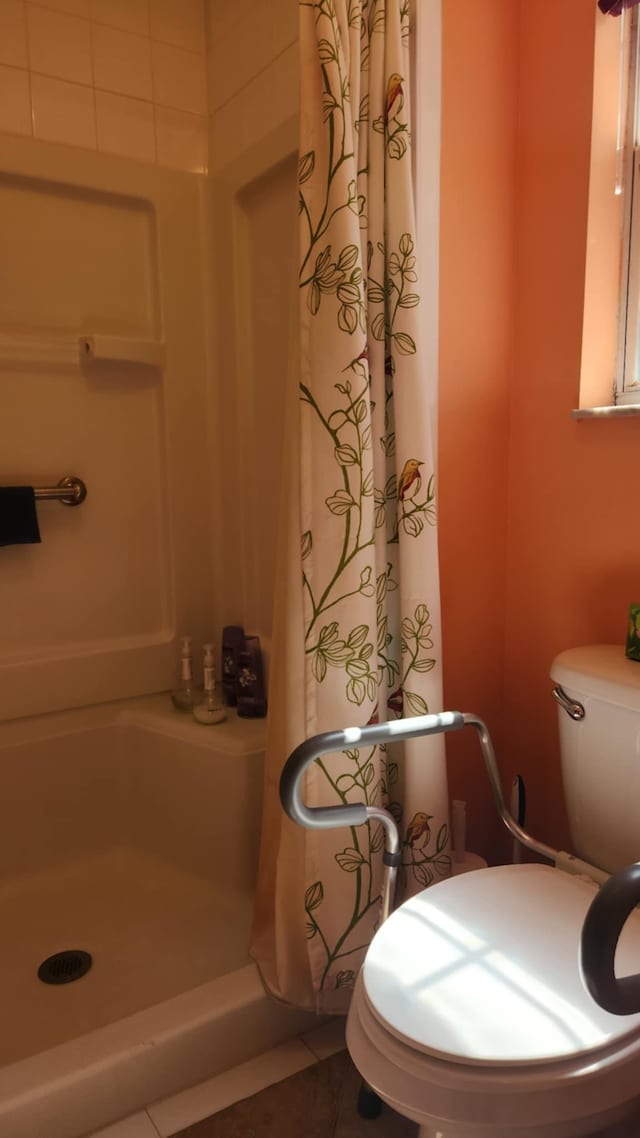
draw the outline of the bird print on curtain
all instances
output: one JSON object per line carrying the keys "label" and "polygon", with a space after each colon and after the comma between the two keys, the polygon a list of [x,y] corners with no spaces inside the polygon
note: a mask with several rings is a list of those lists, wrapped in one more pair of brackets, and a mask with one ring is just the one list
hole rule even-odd
{"label": "bird print on curtain", "polygon": [[[290,749],[317,733],[440,711],[442,700],[435,469],[431,419],[433,403],[421,347],[424,323],[412,178],[409,0],[300,0],[301,139],[298,171],[300,350],[297,365],[296,460],[287,485],[295,488],[288,540],[287,589],[280,618],[288,627],[273,665],[282,722],[271,717],[266,786],[269,792]],[[254,954],[271,990],[280,997],[325,1012],[346,1012],[359,967],[380,918],[380,884],[384,834],[380,824],[297,834],[277,819],[274,806],[265,824],[260,863],[260,913],[254,924]],[[442,737],[432,737],[389,746],[354,747],[317,760],[307,771],[303,798],[312,807],[360,802],[390,809],[401,830],[403,887],[411,894],[450,873],[448,801]]]}

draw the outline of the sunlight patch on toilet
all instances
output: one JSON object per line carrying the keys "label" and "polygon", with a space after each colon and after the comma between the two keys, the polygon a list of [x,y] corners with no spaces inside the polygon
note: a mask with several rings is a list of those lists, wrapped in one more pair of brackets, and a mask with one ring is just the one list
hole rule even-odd
{"label": "sunlight patch on toilet", "polygon": [[[369,951],[363,971],[364,988],[370,1008],[388,1030],[417,1049],[465,1063],[537,1064],[591,1052],[640,1029],[640,1015],[626,1017],[624,1022],[600,1009],[584,990],[577,965],[580,928],[596,887],[542,864],[500,867],[456,878],[427,890],[400,907],[379,930]],[[640,955],[640,917],[628,939],[627,955]]]}

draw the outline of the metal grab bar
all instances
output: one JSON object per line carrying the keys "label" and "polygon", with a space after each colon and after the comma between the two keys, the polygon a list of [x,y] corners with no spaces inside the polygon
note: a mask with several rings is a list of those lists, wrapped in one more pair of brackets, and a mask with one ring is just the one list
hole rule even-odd
{"label": "metal grab bar", "polygon": [[54,487],[34,488],[34,496],[36,500],[56,500],[67,506],[76,506],[82,503],[87,496],[87,488],[84,482],[76,476],[66,476]]}
{"label": "metal grab bar", "polygon": [[381,822],[385,832],[385,847],[383,855],[383,873],[381,893],[381,920],[386,920],[393,907],[397,870],[401,860],[400,837],[395,819],[387,810],[361,803],[322,807],[309,807],[302,801],[301,790],[302,779],[308,766],[322,755],[358,745],[375,745],[423,735],[429,735],[462,728],[465,720],[458,711],[436,714],[369,725],[362,728],[355,727],[319,734],[303,742],[291,753],[282,771],[280,781],[280,800],[287,815],[295,822],[309,829],[339,828],[360,825],[370,820]]}
{"label": "metal grab bar", "polygon": [[386,919],[392,907],[397,867],[401,860],[399,831],[393,816],[386,810],[360,803],[321,807],[309,807],[302,801],[301,786],[304,773],[313,761],[323,755],[359,745],[373,745],[458,730],[470,725],[477,731],[480,745],[496,808],[505,826],[516,839],[529,849],[554,862],[560,857],[558,851],[534,838],[518,824],[506,807],[495,754],[488,730],[484,722],[474,715],[457,712],[444,712],[436,714],[402,719],[360,728],[356,727],[318,734],[300,744],[287,759],[280,778],[280,800],[283,808],[292,821],[308,829],[323,829],[356,826],[372,820],[381,822],[385,830],[385,850],[383,855],[382,920]]}
{"label": "metal grab bar", "polygon": [[640,1012],[640,974],[617,978],[614,969],[616,947],[623,928],[629,916],[640,901],[640,863],[633,863],[611,877],[604,883],[592,902],[583,925],[580,948],[580,967],[584,984],[596,1003],[610,1013],[618,1015],[628,1015]]}
{"label": "metal grab bar", "polygon": [[365,803],[348,804],[330,807],[306,807],[301,796],[301,778],[308,766],[317,758],[324,754],[335,752],[358,745],[375,745],[423,735],[435,734],[464,727],[463,716],[456,711],[436,714],[369,725],[362,728],[354,727],[316,735],[301,743],[290,755],[282,771],[280,782],[280,796],[283,807],[291,819],[304,827],[321,829],[364,824],[367,819],[367,807]]}

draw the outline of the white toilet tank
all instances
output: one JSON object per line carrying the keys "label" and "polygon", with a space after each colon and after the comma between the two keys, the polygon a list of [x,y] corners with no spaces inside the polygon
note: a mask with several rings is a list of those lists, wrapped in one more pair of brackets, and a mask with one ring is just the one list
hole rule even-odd
{"label": "white toilet tank", "polygon": [[611,872],[640,859],[640,663],[627,659],[621,646],[603,645],[571,649],[560,654],[552,664],[551,677],[570,699],[584,705],[585,717],[575,721],[558,705],[558,714],[564,790],[574,852],[589,862]]}

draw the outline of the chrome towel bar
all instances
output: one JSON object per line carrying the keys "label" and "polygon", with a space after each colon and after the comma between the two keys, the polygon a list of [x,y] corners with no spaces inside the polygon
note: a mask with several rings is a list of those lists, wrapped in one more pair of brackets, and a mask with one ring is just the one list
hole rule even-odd
{"label": "chrome towel bar", "polygon": [[68,506],[76,506],[82,503],[87,496],[87,489],[85,484],[78,476],[66,476],[54,487],[34,488],[34,495],[36,500],[57,500]]}

